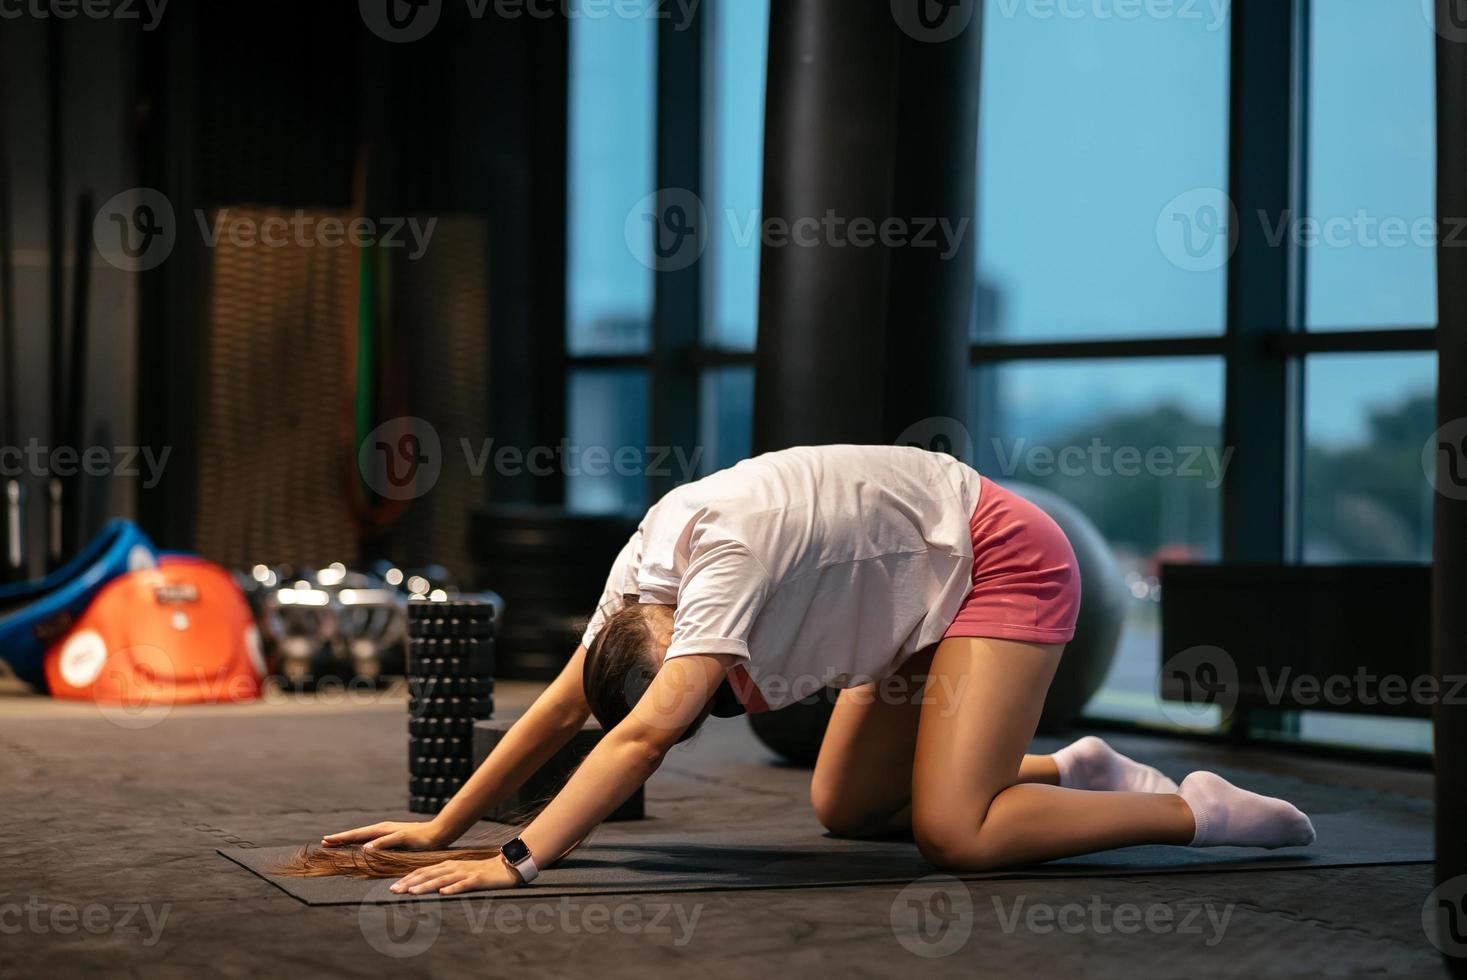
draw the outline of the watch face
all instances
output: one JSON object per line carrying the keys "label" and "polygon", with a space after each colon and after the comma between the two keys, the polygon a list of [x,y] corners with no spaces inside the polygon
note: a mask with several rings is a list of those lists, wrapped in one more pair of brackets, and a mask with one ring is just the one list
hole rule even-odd
{"label": "watch face", "polygon": [[529,849],[518,837],[502,845],[502,854],[511,865],[518,864],[530,857]]}

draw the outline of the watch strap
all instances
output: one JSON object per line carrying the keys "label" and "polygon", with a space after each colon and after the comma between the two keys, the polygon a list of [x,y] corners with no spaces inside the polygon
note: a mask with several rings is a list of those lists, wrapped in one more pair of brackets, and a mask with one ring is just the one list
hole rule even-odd
{"label": "watch strap", "polygon": [[[515,839],[501,851],[505,861],[515,872],[524,884],[529,884],[539,876],[539,870],[530,851],[519,838]],[[512,853],[521,855],[518,860],[511,856]]]}

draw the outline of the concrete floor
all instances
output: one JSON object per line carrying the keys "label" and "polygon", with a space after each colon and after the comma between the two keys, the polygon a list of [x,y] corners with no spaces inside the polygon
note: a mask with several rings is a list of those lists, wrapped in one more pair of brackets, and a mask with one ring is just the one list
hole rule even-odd
{"label": "concrete floor", "polygon": [[[278,696],[252,705],[128,713],[22,697],[0,698],[0,784],[6,804],[0,863],[0,976],[138,975],[145,976],[607,976],[807,974],[1107,977],[1445,976],[1421,926],[1421,906],[1433,884],[1429,865],[1095,879],[956,882],[939,878],[914,885],[606,897],[602,899],[441,902],[402,911],[377,906],[309,908],[217,856],[216,846],[299,842],[402,810],[406,773],[401,691],[312,698]],[[776,765],[739,720],[713,723],[688,749],[679,749],[649,787],[647,834],[665,820],[713,828],[801,806],[808,773]],[[1233,754],[1227,765],[1305,778],[1323,794],[1365,794],[1375,805],[1421,807],[1431,788],[1427,775],[1251,753]],[[1182,772],[1209,764],[1213,749],[1123,737],[1117,747]],[[506,683],[497,696],[503,710],[524,705],[535,689]]]}

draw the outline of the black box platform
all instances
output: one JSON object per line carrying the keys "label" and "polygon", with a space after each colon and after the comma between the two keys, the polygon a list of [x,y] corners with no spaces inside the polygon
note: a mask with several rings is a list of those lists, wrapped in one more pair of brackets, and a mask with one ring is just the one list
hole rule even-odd
{"label": "black box platform", "polygon": [[[511,824],[521,823],[535,806],[552,798],[599,741],[604,732],[594,718],[563,748],[558,752],[513,795],[485,815],[484,819]],[[473,766],[476,771],[518,718],[495,718],[475,722],[473,729]],[[638,820],[645,818],[645,792],[639,787],[635,794],[607,818],[608,822]]]}

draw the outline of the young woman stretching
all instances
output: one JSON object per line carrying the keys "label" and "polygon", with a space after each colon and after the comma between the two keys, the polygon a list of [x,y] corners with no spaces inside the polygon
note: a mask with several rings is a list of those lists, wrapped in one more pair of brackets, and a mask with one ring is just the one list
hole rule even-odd
{"label": "young woman stretching", "polygon": [[[382,823],[325,837],[323,851],[301,857],[293,873],[401,877],[395,892],[449,894],[522,885],[564,856],[653,774],[669,750],[694,732],[710,712],[779,710],[829,685],[842,689],[813,774],[811,797],[817,817],[834,834],[858,837],[910,832],[924,858],[943,870],[987,870],[1138,844],[1284,846],[1309,844],[1315,835],[1309,819],[1289,803],[1247,792],[1208,772],[1193,772],[1181,785],[1087,737],[1051,756],[1026,755],[1064,646],[1072,637],[1081,594],[1074,556],[1061,530],[1042,511],[951,457],[909,448],[833,446],[769,453],[673,491],[653,507],[614,564],[600,605],[570,663],[440,814],[427,823]],[[446,848],[538,768],[581,727],[589,711],[607,732],[563,789],[516,839],[497,850],[406,854]]]}

